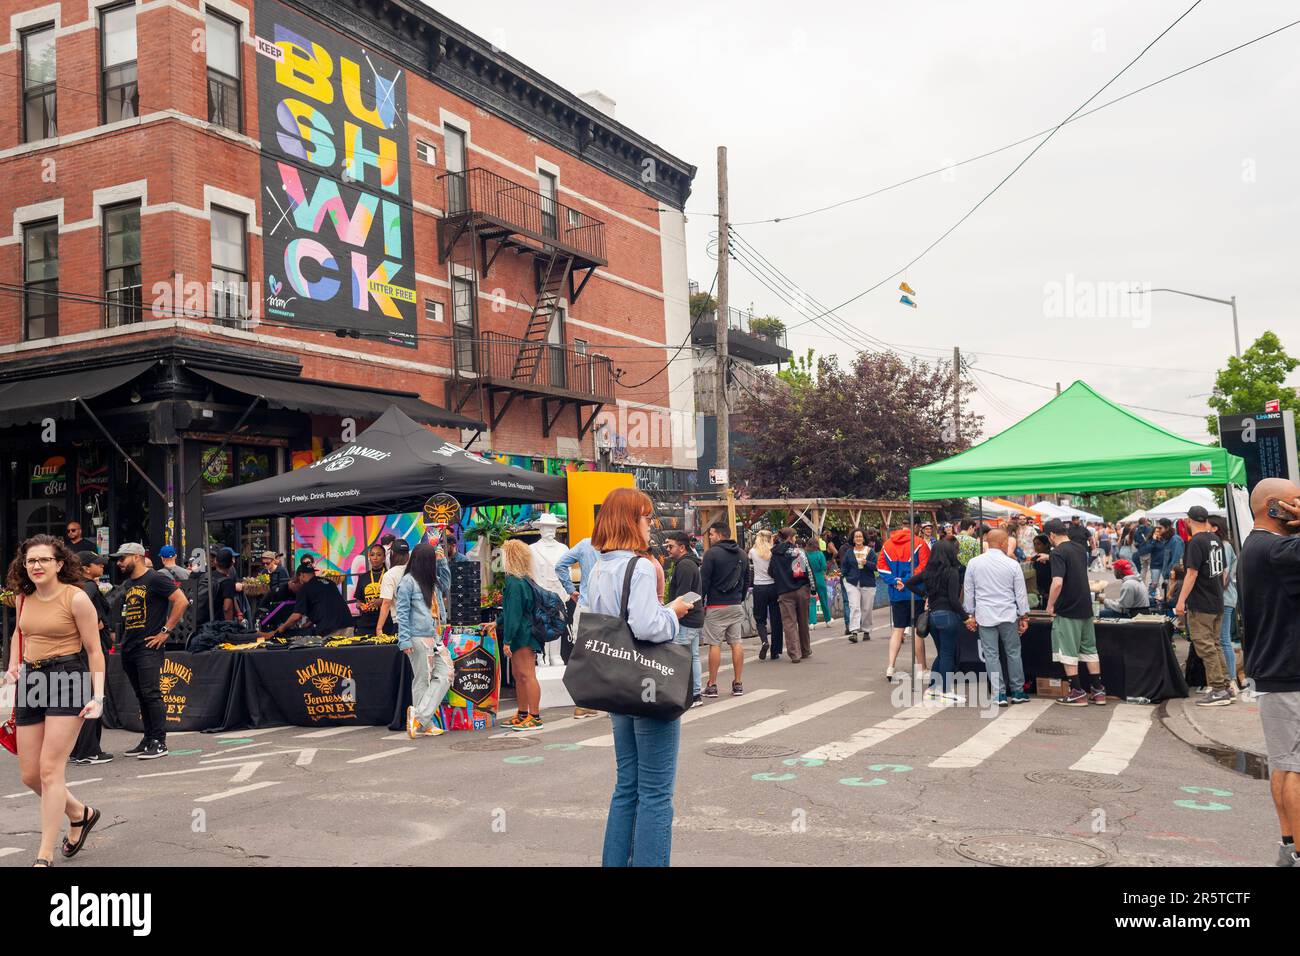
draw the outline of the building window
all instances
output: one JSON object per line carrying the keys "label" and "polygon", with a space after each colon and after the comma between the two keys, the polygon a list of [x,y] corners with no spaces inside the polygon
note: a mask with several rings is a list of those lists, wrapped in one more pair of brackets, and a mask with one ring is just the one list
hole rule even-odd
{"label": "building window", "polygon": [[444,306],[443,301],[427,298],[425,300],[425,312],[426,320],[442,324],[444,321]]}
{"label": "building window", "polygon": [[540,170],[539,177],[541,200],[542,234],[548,237],[557,237],[557,206],[558,180],[555,174]]}
{"label": "building window", "polygon": [[452,281],[453,328],[456,369],[461,372],[477,372],[477,363],[476,332],[474,318],[474,305],[475,283],[469,279],[454,277]]}
{"label": "building window", "polygon": [[136,17],[136,6],[132,3],[102,11],[100,20],[103,105],[103,122],[109,123],[138,116]]}
{"label": "building window", "polygon": [[24,229],[24,340],[32,340],[56,336],[58,332],[58,224],[56,220],[27,225]]}
{"label": "building window", "polygon": [[142,291],[140,229],[140,202],[135,202],[103,209],[104,268],[105,272],[105,326],[114,327],[141,321]]}
{"label": "building window", "polygon": [[436,147],[429,143],[417,140],[416,149],[417,159],[422,162],[432,165],[436,165],[437,159],[437,154]]}
{"label": "building window", "polygon": [[567,224],[569,230],[577,229],[580,225],[581,220],[579,212],[572,208],[567,208],[566,212]]}
{"label": "building window", "polygon": [[54,25],[48,25],[22,34],[23,80],[23,142],[29,142],[57,136],[56,119],[56,62]]}
{"label": "building window", "polygon": [[447,174],[447,214],[463,213],[468,207],[468,196],[465,175],[466,166],[467,134],[451,126],[444,126],[444,149]]}
{"label": "building window", "polygon": [[208,118],[210,123],[238,132],[242,132],[241,87],[240,25],[208,11],[206,17],[208,105]]}
{"label": "building window", "polygon": [[243,215],[213,206],[211,210],[211,226],[210,230],[213,271],[212,317],[224,324],[241,321],[247,317],[247,291],[246,221]]}

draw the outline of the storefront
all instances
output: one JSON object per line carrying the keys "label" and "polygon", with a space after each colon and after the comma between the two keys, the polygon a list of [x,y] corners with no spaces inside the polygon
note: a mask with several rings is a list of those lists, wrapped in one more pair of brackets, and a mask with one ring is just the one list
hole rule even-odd
{"label": "storefront", "polygon": [[284,353],[188,341],[176,336],[129,348],[104,348],[37,359],[4,370],[0,379],[0,446],[9,467],[0,471],[0,533],[5,554],[12,554],[21,540],[35,533],[63,534],[69,521],[78,520],[85,536],[104,554],[128,541],[140,541],[153,551],[168,543],[184,554],[211,544],[230,545],[246,562],[264,550],[286,551],[291,542],[286,520],[267,516],[213,522],[203,541],[202,504],[205,495],[290,471],[296,456],[317,457],[339,444],[341,416],[351,417],[359,430],[393,404],[424,425],[477,429],[481,424],[424,402],[412,393],[301,380],[297,361]]}

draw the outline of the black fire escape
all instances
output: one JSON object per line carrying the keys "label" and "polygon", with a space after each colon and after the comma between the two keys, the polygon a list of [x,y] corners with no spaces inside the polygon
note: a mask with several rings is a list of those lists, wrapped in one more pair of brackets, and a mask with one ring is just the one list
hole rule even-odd
{"label": "black fire escape", "polygon": [[[543,435],[548,437],[566,407],[575,409],[579,441],[586,434],[605,403],[613,402],[615,381],[611,359],[549,340],[563,300],[573,305],[598,267],[605,266],[604,224],[543,194],[481,167],[442,175],[447,191],[445,213],[438,223],[439,259],[453,262],[452,328],[453,332],[453,374],[447,385],[447,405],[460,412],[473,398],[479,402],[479,417],[495,429],[518,397],[539,399]],[[493,267],[504,253],[531,261],[532,307],[521,337],[480,329],[479,285],[488,282]]]}

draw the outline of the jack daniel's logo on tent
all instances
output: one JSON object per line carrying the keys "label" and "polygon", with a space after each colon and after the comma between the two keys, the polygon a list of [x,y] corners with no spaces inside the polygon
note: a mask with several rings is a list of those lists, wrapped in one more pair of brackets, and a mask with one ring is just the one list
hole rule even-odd
{"label": "jack daniel's logo on tent", "polygon": [[363,458],[375,461],[383,461],[391,457],[393,453],[358,445],[352,445],[344,449],[341,449],[323,457],[309,466],[313,469],[324,465],[327,471],[333,472],[345,469],[355,463],[356,458]]}

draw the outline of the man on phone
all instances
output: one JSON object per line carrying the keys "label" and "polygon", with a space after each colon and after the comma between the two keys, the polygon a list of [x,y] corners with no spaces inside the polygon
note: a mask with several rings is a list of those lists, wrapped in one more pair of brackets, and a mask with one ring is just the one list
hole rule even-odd
{"label": "man on phone", "polygon": [[1300,486],[1278,477],[1261,480],[1250,495],[1255,528],[1243,543],[1238,568],[1239,599],[1247,673],[1257,694],[1271,777],[1271,790],[1281,829],[1277,866],[1300,867],[1294,838],[1300,833],[1300,536]]}
{"label": "man on phone", "polygon": [[693,700],[691,707],[702,706],[701,685],[701,666],[699,654],[700,631],[705,621],[705,613],[701,593],[700,567],[686,534],[680,531],[672,531],[667,536],[666,545],[668,556],[675,562],[668,591],[668,603],[684,595],[693,593],[697,599],[688,613],[681,620],[676,643],[691,647],[692,656]]}

